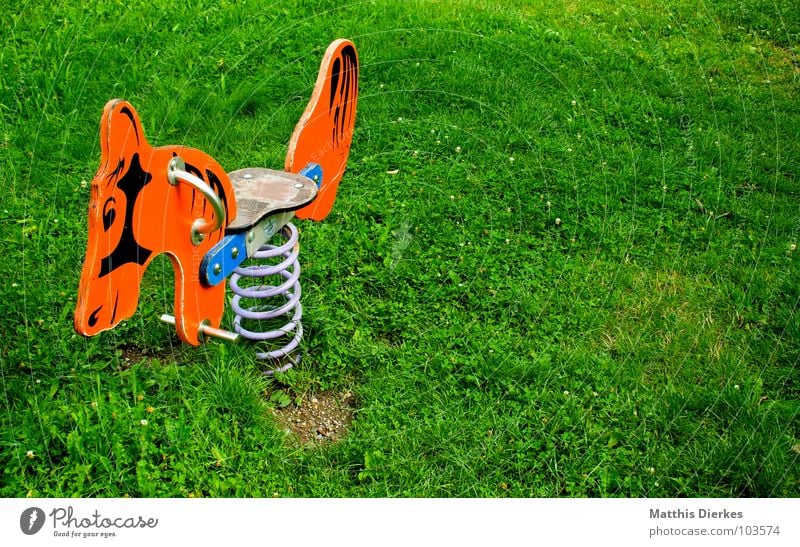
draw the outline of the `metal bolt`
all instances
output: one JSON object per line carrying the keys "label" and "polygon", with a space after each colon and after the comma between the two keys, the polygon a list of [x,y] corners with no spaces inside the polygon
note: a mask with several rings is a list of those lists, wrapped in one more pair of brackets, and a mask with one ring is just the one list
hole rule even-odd
{"label": "metal bolt", "polygon": [[233,247],[231,250],[231,257],[234,258],[234,259],[238,257],[240,251],[239,251],[238,247]]}
{"label": "metal bolt", "polygon": [[247,235],[247,242],[252,243],[255,237],[255,233],[253,231],[249,231]]}
{"label": "metal bolt", "polygon": [[215,265],[214,263],[213,271],[215,275],[219,275],[221,273],[222,269],[222,268],[221,264],[217,263]]}
{"label": "metal bolt", "polygon": [[185,163],[180,156],[174,156],[170,161],[168,165],[168,172],[167,177],[170,185],[175,186],[180,182],[175,176],[175,172],[179,170],[183,170],[185,167]]}

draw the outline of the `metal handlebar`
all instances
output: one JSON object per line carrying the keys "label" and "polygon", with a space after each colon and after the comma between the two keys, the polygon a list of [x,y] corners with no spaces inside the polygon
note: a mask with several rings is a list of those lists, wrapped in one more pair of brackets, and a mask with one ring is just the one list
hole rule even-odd
{"label": "metal handlebar", "polygon": [[170,184],[175,186],[180,182],[187,184],[201,193],[212,206],[214,214],[214,221],[207,221],[203,218],[196,219],[192,226],[192,232],[191,237],[194,245],[198,245],[205,239],[205,235],[215,231],[223,225],[225,218],[225,209],[221,199],[205,181],[193,174],[186,171],[184,160],[177,155],[169,162],[167,177]]}

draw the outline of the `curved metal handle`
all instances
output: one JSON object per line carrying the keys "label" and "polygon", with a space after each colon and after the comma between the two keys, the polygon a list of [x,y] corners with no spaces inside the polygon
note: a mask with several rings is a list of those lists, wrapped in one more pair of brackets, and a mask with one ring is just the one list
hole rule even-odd
{"label": "curved metal handle", "polygon": [[215,231],[223,225],[225,218],[225,209],[221,199],[205,181],[195,175],[186,171],[184,160],[177,155],[169,162],[167,177],[170,184],[174,186],[181,182],[187,184],[201,193],[212,206],[214,213],[214,221],[207,221],[203,218],[196,219],[192,226],[192,233],[191,235],[193,244],[198,245],[205,239],[205,235]]}

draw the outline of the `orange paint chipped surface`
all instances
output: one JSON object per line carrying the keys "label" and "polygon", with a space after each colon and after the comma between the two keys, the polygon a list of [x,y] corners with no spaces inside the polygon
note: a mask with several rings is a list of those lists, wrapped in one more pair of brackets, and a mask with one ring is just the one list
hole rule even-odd
{"label": "orange paint chipped surface", "polygon": [[322,61],[318,78],[310,101],[295,129],[290,142],[284,170],[297,174],[310,162],[321,164],[323,172],[323,183],[315,200],[310,204],[296,211],[296,216],[301,219],[322,220],[327,216],[333,205],[340,180],[344,172],[352,139],[357,104],[359,68],[357,54],[352,42],[341,39],[333,42],[327,49]]}
{"label": "orange paint chipped surface", "polygon": [[[125,100],[112,100],[105,107],[100,126],[101,158],[100,168],[92,181],[88,220],[88,244],[82,272],[74,321],[76,331],[88,337],[112,328],[133,315],[137,307],[142,276],[153,258],[165,252],[171,258],[175,274],[174,311],[178,335],[187,343],[198,345],[200,324],[206,319],[212,327],[218,327],[223,312],[225,284],[207,288],[200,281],[200,265],[204,256],[224,235],[224,228],[236,214],[235,199],[227,174],[215,160],[199,150],[175,146],[153,148],[148,144],[135,109]],[[206,236],[202,243],[194,245],[191,240],[192,223],[199,218],[213,221],[213,209],[200,192],[185,184],[171,185],[167,179],[167,166],[176,154],[185,161],[187,171],[201,178],[221,197],[226,209],[226,218],[220,227]]]}

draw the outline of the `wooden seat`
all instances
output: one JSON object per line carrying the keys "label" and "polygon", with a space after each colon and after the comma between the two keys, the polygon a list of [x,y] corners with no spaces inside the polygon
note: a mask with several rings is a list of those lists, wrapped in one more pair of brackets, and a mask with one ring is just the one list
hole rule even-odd
{"label": "wooden seat", "polygon": [[237,215],[226,228],[226,233],[237,233],[248,230],[265,217],[271,214],[292,211],[309,204],[317,196],[317,186],[314,181],[302,175],[262,168],[247,168],[234,171],[228,174],[233,188],[237,210]]}

